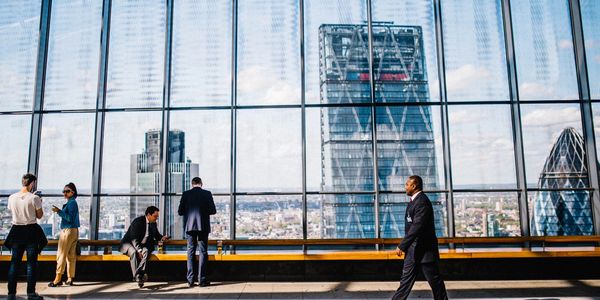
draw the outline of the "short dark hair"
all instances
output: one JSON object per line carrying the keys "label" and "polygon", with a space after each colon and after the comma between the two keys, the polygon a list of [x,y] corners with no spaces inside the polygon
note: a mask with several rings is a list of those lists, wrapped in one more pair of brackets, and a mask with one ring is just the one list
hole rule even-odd
{"label": "short dark hair", "polygon": [[202,181],[200,177],[194,177],[192,180],[192,184],[197,184],[195,185],[199,184],[202,185]]}
{"label": "short dark hair", "polygon": [[150,206],[146,208],[145,215],[152,215],[160,209],[155,206]]}
{"label": "short dark hair", "polygon": [[64,186],[67,187],[71,190],[73,191],[73,197],[75,197],[75,199],[78,195],[77,189],[74,183],[70,182]]}
{"label": "short dark hair", "polygon": [[37,177],[34,175],[30,173],[26,173],[28,174],[23,175],[22,180],[22,184],[23,186],[27,186],[31,184],[32,182],[37,181]]}
{"label": "short dark hair", "polygon": [[409,177],[409,180],[413,181],[415,183],[417,191],[418,190],[423,190],[423,181],[421,177],[417,175],[413,175]]}

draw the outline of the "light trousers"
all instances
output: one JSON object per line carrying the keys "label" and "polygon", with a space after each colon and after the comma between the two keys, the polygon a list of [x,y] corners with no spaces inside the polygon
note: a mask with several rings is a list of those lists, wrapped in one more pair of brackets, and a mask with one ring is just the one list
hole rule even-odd
{"label": "light trousers", "polygon": [[74,278],[75,274],[76,266],[76,245],[79,237],[78,228],[67,228],[61,230],[59,238],[57,254],[57,266],[56,275],[62,275],[65,271],[65,265],[67,269],[67,274],[68,278]]}

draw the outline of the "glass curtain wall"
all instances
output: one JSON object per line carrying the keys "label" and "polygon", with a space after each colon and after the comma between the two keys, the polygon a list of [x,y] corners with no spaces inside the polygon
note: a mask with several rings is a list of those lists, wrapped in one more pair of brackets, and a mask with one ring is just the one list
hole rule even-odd
{"label": "glass curtain wall", "polygon": [[[600,131],[599,80],[600,18],[597,0],[452,0],[234,1],[163,0],[159,1],[52,1],[48,10],[42,9],[48,0],[8,1],[0,10],[0,77],[0,137],[12,146],[0,148],[0,196],[1,240],[11,226],[6,198],[18,189],[22,173],[35,170],[45,196],[43,226],[48,238],[56,238],[59,220],[49,207],[65,203],[59,191],[68,181],[78,186],[82,238],[120,239],[132,220],[152,204],[161,208],[160,229],[177,239],[183,238],[183,224],[177,210],[182,192],[190,188],[192,177],[201,176],[204,188],[213,192],[218,212],[212,219],[214,239],[395,238],[404,236],[405,212],[409,199],[404,193],[404,183],[410,175],[420,175],[434,207],[437,236],[482,237],[536,235],[589,235],[595,233],[593,207],[600,204],[593,196],[598,175],[587,171],[598,159],[587,152],[600,144],[587,138]],[[582,99],[575,60],[575,47],[585,47],[590,99]],[[580,5],[582,25],[572,26],[571,2]],[[39,35],[40,20],[49,19],[48,35]],[[585,41],[575,44],[572,30],[581,30]],[[101,44],[102,28],[108,28],[109,46]],[[581,109],[592,101],[592,116]],[[44,65],[36,63],[42,54],[48,54]],[[597,128],[585,128],[592,119]]]}

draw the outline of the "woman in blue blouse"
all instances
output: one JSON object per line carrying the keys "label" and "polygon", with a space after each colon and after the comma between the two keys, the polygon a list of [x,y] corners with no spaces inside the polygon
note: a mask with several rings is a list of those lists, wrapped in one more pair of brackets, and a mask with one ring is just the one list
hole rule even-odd
{"label": "woman in blue blouse", "polygon": [[76,255],[76,246],[79,236],[78,228],[80,227],[79,214],[78,206],[76,201],[77,193],[76,186],[72,183],[68,183],[63,190],[63,194],[67,202],[63,205],[61,210],[55,206],[51,209],[61,217],[60,233],[57,254],[57,265],[56,276],[54,280],[47,285],[51,287],[59,286],[62,282],[62,276],[65,270],[65,264],[67,267],[67,272],[68,280],[64,283],[67,285],[73,285],[73,280],[75,275]]}

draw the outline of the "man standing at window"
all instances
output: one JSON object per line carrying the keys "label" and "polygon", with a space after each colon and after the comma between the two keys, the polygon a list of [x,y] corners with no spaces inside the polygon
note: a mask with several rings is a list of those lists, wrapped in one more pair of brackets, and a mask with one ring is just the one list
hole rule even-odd
{"label": "man standing at window", "polygon": [[211,230],[210,225],[210,215],[216,214],[216,209],[211,192],[206,190],[202,189],[202,180],[198,177],[192,178],[192,189],[184,192],[182,196],[178,210],[178,215],[183,216],[184,230],[186,232],[187,244],[187,278],[188,286],[192,287],[194,283],[194,261],[196,249],[198,245],[198,240],[200,243],[200,249],[198,273],[198,281],[201,288],[211,284],[206,278],[206,264],[208,260],[208,236]]}
{"label": "man standing at window", "polygon": [[149,206],[145,212],[145,216],[141,216],[134,219],[121,241],[120,251],[124,254],[130,257],[131,268],[134,279],[137,281],[139,288],[143,287],[144,283],[147,279],[146,269],[147,261],[157,242],[167,240],[168,236],[162,236],[158,230],[156,222],[159,216],[159,209],[154,206]]}
{"label": "man standing at window", "polygon": [[42,201],[38,194],[31,193],[35,188],[37,180],[36,176],[32,174],[25,174],[22,178],[22,189],[18,192],[10,196],[8,200],[8,208],[12,215],[12,226],[8,235],[5,241],[5,246],[11,249],[12,255],[8,275],[8,295],[7,299],[16,299],[17,275],[17,270],[21,262],[24,252],[27,252],[27,298],[30,300],[40,300],[44,298],[35,293],[37,274],[38,255],[48,242],[41,227],[37,224],[37,220],[43,217]]}
{"label": "man standing at window", "polygon": [[396,254],[400,256],[405,253],[402,276],[400,286],[392,298],[393,300],[400,299],[407,299],[416,279],[419,270],[421,270],[433,291],[434,299],[439,300],[448,299],[444,283],[440,275],[439,268],[439,251],[437,238],[435,232],[433,207],[429,199],[423,192],[423,182],[420,176],[410,176],[405,185],[406,193],[410,197],[410,201],[406,208],[405,219],[405,235],[396,250]]}

